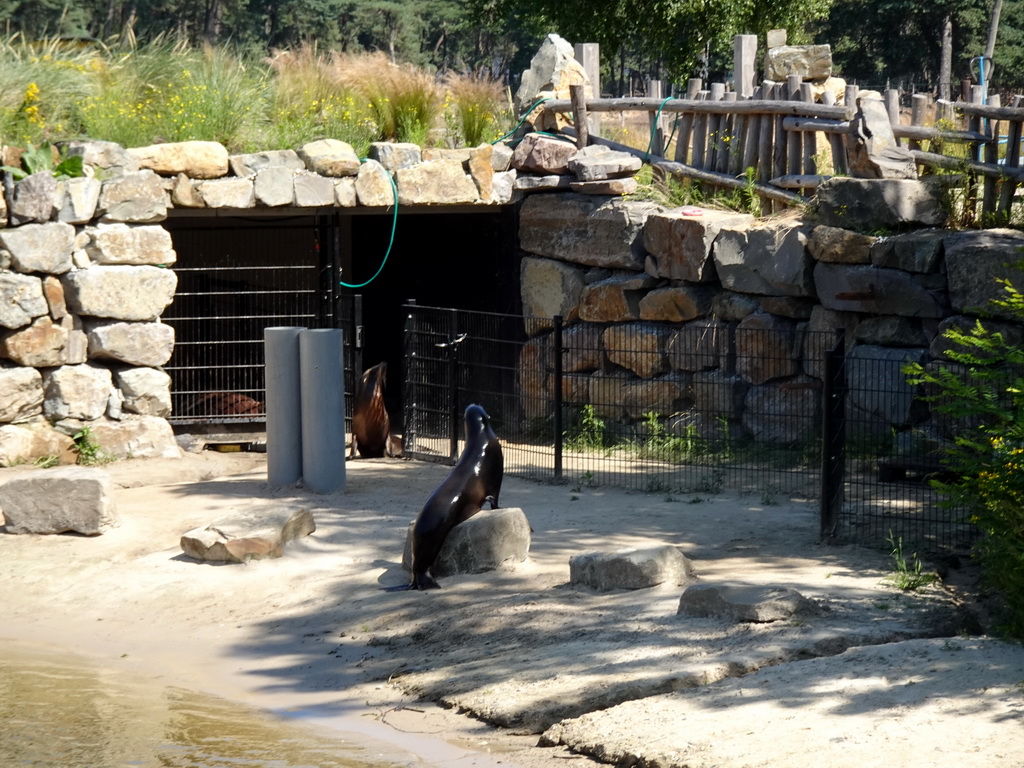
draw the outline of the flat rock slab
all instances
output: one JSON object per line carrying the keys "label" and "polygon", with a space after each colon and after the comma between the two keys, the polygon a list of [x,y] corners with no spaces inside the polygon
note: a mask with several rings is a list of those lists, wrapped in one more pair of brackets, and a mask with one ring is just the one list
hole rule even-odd
{"label": "flat rock slab", "polygon": [[5,521],[5,532],[15,534],[50,534],[72,532],[88,535],[97,535],[118,524],[111,477],[103,469],[73,466],[41,470],[16,477],[0,485],[0,518]]}
{"label": "flat rock slab", "polygon": [[[801,768],[810,764],[847,768],[880,765],[883,752],[886,764],[917,765],[952,765],[968,768],[1013,764],[1024,749],[1024,729],[1020,725],[1024,696],[1012,670],[1024,669],[1024,647],[985,637],[916,639],[879,646],[852,648],[839,655],[768,667],[739,679],[637,700],[557,724],[541,737],[541,745],[563,745],[611,764],[699,768],[730,766]],[[937,722],[942,724],[943,739],[935,740]],[[750,738],[753,727],[762,738]],[[812,723],[828,724],[817,729]]]}
{"label": "flat rock slab", "polygon": [[194,529],[184,534],[180,542],[183,552],[194,559],[209,562],[244,563],[250,560],[281,557],[288,542],[314,532],[316,527],[312,514],[304,509],[295,510],[287,507],[277,507],[255,511],[233,519]]}
{"label": "flat rock slab", "polygon": [[[530,545],[530,526],[522,508],[502,508],[495,510],[484,510],[455,527],[449,533],[431,570],[432,574],[436,577],[492,571],[526,559]],[[411,571],[413,523],[409,525],[402,563],[404,570]]]}
{"label": "flat rock slab", "polygon": [[795,590],[786,588],[734,584],[730,585],[692,585],[686,589],[680,599],[678,614],[699,617],[728,619],[734,621],[763,623],[789,619],[798,616],[813,616],[821,610],[811,601]]}
{"label": "flat rock slab", "polygon": [[668,545],[632,549],[624,549],[611,552],[590,552],[570,557],[570,583],[603,591],[622,589],[634,590],[652,587],[663,583],[676,584],[686,584],[694,579],[693,565],[676,547]]}

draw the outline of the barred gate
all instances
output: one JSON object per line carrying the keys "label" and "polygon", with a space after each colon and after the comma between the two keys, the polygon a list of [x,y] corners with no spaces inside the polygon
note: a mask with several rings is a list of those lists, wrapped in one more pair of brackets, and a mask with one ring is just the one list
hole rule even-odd
{"label": "barred gate", "polygon": [[167,222],[178,258],[173,268],[179,281],[175,299],[161,319],[175,329],[175,350],[165,370],[172,378],[172,425],[226,425],[265,422],[264,328],[274,326],[339,327],[344,330],[346,404],[350,418],[356,371],[363,369],[358,340],[360,325],[360,297],[338,287],[339,257],[335,233],[337,218],[313,218],[307,216],[288,219],[247,219],[234,222],[222,218],[172,219]]}
{"label": "barred gate", "polygon": [[532,318],[406,304],[404,410],[406,454],[417,459],[453,464],[461,451],[463,409],[472,402],[485,407],[503,444],[506,474],[579,487],[610,485],[664,495],[666,501],[691,502],[719,492],[739,493],[765,505],[797,500],[820,506],[822,538],[881,546],[890,535],[929,550],[965,550],[974,536],[960,511],[948,509],[928,481],[938,466],[931,428],[901,370],[907,361],[898,354],[874,356],[855,350],[845,355],[838,334],[807,331],[796,323],[773,329],[745,330],[711,322],[670,328],[644,324],[657,339],[646,339],[628,326],[561,325],[559,319]]}

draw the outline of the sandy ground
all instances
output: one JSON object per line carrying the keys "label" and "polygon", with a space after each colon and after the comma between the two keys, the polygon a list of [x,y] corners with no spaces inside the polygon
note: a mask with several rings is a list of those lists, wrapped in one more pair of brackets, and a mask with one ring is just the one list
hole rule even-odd
{"label": "sandy ground", "polygon": [[[299,488],[268,489],[264,455],[203,453],[177,461],[133,460],[106,466],[117,486],[118,526],[98,537],[0,535],[1,638],[61,647],[187,687],[357,734],[403,765],[540,767],[608,763],[650,766],[831,766],[1019,766],[1024,749],[1024,647],[965,633],[980,626],[963,586],[971,581],[970,567],[950,572],[949,582],[904,595],[883,579],[891,569],[886,552],[818,545],[815,509],[798,505],[762,506],[754,496],[689,498],[537,484],[506,477],[501,502],[524,509],[534,530],[530,559],[499,572],[442,579],[444,589],[426,593],[382,591],[407,580],[399,566],[407,524],[447,470],[441,466],[397,460],[350,461],[345,492],[318,496]],[[569,585],[568,559],[574,553],[653,544],[677,545],[693,562],[700,582],[790,586],[817,603],[817,616],[759,625],[678,616],[681,585],[601,594]],[[181,554],[181,533],[244,511],[281,505],[312,510],[318,531],[290,545],[283,558],[240,565],[199,564]],[[0,470],[0,482],[24,470]]]}

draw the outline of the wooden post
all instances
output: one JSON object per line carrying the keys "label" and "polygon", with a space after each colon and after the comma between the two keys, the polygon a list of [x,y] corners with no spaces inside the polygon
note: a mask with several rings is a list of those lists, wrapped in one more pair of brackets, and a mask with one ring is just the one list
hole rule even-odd
{"label": "wooden post", "polygon": [[[786,132],[783,128],[785,138],[787,157],[787,172],[792,175],[800,175],[801,171],[803,155],[803,141],[800,133],[793,131]],[[802,76],[798,75],[788,75],[786,85],[786,99],[790,101],[801,101]]]}
{"label": "wooden post", "polygon": [[[899,94],[898,90],[889,88],[884,91],[884,101],[888,115],[890,124],[894,128],[900,125],[900,117]],[[895,142],[897,146],[901,146],[900,139],[896,138]]]}
{"label": "wooden post", "polygon": [[[787,159],[788,145],[787,134],[784,128],[784,118],[781,114],[775,117],[773,157],[773,170],[771,178],[787,174],[788,164]],[[780,101],[788,100],[787,83],[780,83],[776,85],[774,99]]]}
{"label": "wooden post", "polygon": [[734,40],[734,87],[740,98],[749,98],[753,93],[756,87],[756,69],[757,35],[735,35]]}
{"label": "wooden post", "polygon": [[[703,169],[707,167],[706,162],[706,150],[709,116],[705,114],[697,114],[694,118],[693,145],[693,154],[692,167],[699,169]],[[697,95],[698,100],[707,100],[710,92],[702,89]]]}
{"label": "wooden post", "polygon": [[859,90],[859,86],[855,85],[847,85],[845,91],[844,100],[844,104],[849,107],[856,109]]}
{"label": "wooden post", "polygon": [[[1016,169],[1020,167],[1021,154],[1022,124],[1020,120],[1008,121],[1007,128],[1007,147],[1005,155],[1005,168]],[[1018,182],[1009,177],[1003,180],[998,211],[1001,216],[1008,220],[1012,211],[1012,207]],[[1013,97],[1012,104],[1013,108],[1019,108],[1022,100],[1020,95]]]}
{"label": "wooden post", "polygon": [[[985,218],[982,225],[989,225],[997,209],[996,177],[986,175],[983,182],[983,190],[982,211]],[[1000,129],[1000,123],[996,120],[988,120],[988,129],[992,139],[985,143],[984,150],[984,161],[988,164],[997,164]],[[1001,99],[999,94],[992,94],[987,97],[987,104],[997,107],[1001,106]]]}
{"label": "wooden post", "polygon": [[[716,169],[719,160],[718,154],[724,117],[720,115],[709,115],[707,134],[707,149],[705,155],[705,168],[712,171]],[[721,101],[725,94],[725,83],[711,83],[710,88],[709,100],[714,102]]]}
{"label": "wooden post", "polygon": [[[927,108],[930,102],[930,96],[926,94],[915,94],[912,98],[912,105],[911,124],[915,126],[924,126]],[[918,140],[910,140],[909,144],[910,150],[921,150],[921,142]]]}
{"label": "wooden post", "polygon": [[[648,114],[650,135],[651,153],[660,156],[665,156],[663,121],[656,110]],[[651,79],[647,83],[647,97],[657,99],[663,99],[663,81]]]}
{"label": "wooden post", "polygon": [[579,84],[571,84],[569,87],[573,113],[574,123],[577,133],[577,148],[582,149],[588,145],[589,139],[589,127],[584,86]]}
{"label": "wooden post", "polygon": [[[741,171],[745,172],[749,168],[754,168],[756,173],[758,162],[757,151],[759,144],[761,116],[755,114],[746,118],[743,128],[743,137],[742,156],[740,166]],[[763,88],[759,85],[754,91],[751,98],[756,99],[762,99]]]}
{"label": "wooden post", "polygon": [[[775,125],[775,121],[771,115],[764,115],[761,119],[758,140],[758,179],[760,183],[765,184],[772,178],[773,170],[773,160],[772,141]],[[773,81],[765,80],[761,86],[763,99],[770,99],[774,96],[776,85]]]}
{"label": "wooden post", "polygon": [[[803,173],[808,174],[815,174],[819,172],[816,170],[817,140],[818,133],[814,131],[803,133],[802,144],[802,157]],[[813,103],[814,99],[813,88],[810,83],[805,82],[801,84],[800,96],[801,100],[807,103]],[[810,194],[810,190],[804,190],[804,194]]]}
{"label": "wooden post", "polygon": [[[738,115],[728,115],[723,117],[721,124],[720,156],[718,166],[716,170],[737,175],[740,171],[739,165],[742,160],[742,146],[740,142],[741,124],[742,117]],[[724,94],[723,100],[734,102],[738,100],[738,95],[734,90]]]}
{"label": "wooden post", "polygon": [[[574,46],[574,58],[581,63],[591,85],[591,92],[594,98],[600,98],[602,94],[600,75],[600,46],[596,43],[579,43]],[[594,135],[600,135],[601,115],[591,113],[589,117],[589,132]]]}

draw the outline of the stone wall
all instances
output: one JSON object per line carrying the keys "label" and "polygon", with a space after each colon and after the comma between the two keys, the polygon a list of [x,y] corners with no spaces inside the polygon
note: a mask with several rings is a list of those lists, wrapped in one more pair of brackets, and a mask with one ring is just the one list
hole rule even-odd
{"label": "stone wall", "polygon": [[[174,297],[177,280],[172,268],[176,258],[168,231],[161,225],[171,209],[377,208],[394,205],[396,187],[399,205],[503,204],[511,201],[516,172],[509,169],[512,150],[502,145],[463,150],[423,150],[412,144],[375,144],[368,160],[362,162],[344,142],[323,139],[298,149],[232,156],[217,142],[188,142],[129,149],[108,142],[80,141],[63,144],[64,155],[83,157],[85,177],[58,180],[49,172],[35,173],[15,183],[7,173],[0,198],[0,467],[50,456],[67,463],[76,461],[72,437],[86,427],[105,454],[115,457],[176,456],[179,452],[167,418],[171,408],[169,376],[161,369],[173,352],[174,331],[159,318]],[[5,164],[18,166],[18,150],[1,148]]]}
{"label": "stone wall", "polygon": [[[944,220],[941,191],[929,182],[837,178],[823,184],[817,213],[760,220],[748,215],[688,207],[667,210],[652,203],[551,193],[529,196],[523,204],[520,226],[523,314],[565,318],[562,389],[568,401],[588,404],[625,431],[642,429],[644,412],[657,411],[667,429],[696,427],[703,437],[715,437],[727,419],[730,429],[757,440],[787,442],[815,436],[795,433],[792,426],[819,412],[823,345],[831,336],[813,331],[847,330],[851,419],[881,435],[942,431],[898,372],[903,363],[947,360],[943,329],[970,324],[980,315],[1013,338],[1024,338],[1024,329],[1006,322],[987,303],[1002,294],[996,277],[1021,279],[1009,264],[1020,262],[1024,233],[1005,229],[960,232],[937,228]],[[522,351],[519,372],[523,406],[528,419],[550,418],[553,386],[551,323],[530,322],[527,331],[536,334]],[[883,230],[898,232],[884,237],[862,232]]]}

